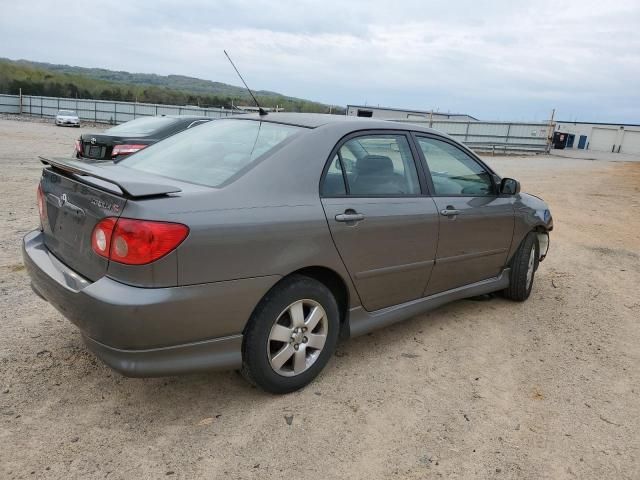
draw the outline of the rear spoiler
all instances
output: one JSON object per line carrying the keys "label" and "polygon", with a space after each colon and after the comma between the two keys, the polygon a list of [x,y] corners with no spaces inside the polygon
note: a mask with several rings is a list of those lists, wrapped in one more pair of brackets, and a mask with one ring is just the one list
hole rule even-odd
{"label": "rear spoiler", "polygon": [[69,173],[81,176],[87,176],[107,182],[116,186],[121,190],[123,194],[129,197],[135,198],[161,195],[171,193],[176,193],[182,191],[178,187],[161,183],[158,183],[158,177],[141,171],[135,171],[126,167],[111,163],[103,164],[95,164],[64,158],[47,158],[40,156],[39,159],[44,164]]}

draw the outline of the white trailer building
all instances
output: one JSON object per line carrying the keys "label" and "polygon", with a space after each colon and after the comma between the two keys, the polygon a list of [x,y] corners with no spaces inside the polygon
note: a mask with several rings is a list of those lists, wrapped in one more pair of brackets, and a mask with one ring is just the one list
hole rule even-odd
{"label": "white trailer building", "polygon": [[393,108],[356,105],[347,105],[346,115],[364,117],[371,117],[386,120],[432,120],[473,121],[479,120],[467,114],[436,112],[417,110],[412,110]]}
{"label": "white trailer building", "polygon": [[615,124],[580,122],[573,122],[557,121],[555,131],[565,133],[566,137],[565,148],[584,149],[596,151],[633,154],[640,154],[640,125],[636,124]]}

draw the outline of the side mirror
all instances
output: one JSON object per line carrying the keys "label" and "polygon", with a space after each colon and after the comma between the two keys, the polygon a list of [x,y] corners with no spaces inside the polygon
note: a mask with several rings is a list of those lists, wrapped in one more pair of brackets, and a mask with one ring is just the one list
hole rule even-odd
{"label": "side mirror", "polygon": [[510,178],[502,178],[500,185],[500,194],[505,195],[517,195],[520,191],[520,184],[517,180]]}

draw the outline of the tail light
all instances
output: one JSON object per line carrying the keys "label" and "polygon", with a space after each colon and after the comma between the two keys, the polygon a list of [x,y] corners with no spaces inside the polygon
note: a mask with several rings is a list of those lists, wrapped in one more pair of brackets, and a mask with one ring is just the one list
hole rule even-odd
{"label": "tail light", "polygon": [[41,185],[38,183],[37,192],[37,202],[39,214],[41,225],[43,227],[45,223],[47,214],[46,209],[46,204],[44,196]]}
{"label": "tail light", "polygon": [[80,156],[82,156],[83,150],[82,143],[80,140],[76,140],[75,143],[75,153],[77,157]]}
{"label": "tail light", "polygon": [[114,146],[111,156],[113,158],[119,155],[126,155],[134,153],[144,148],[149,145],[139,144],[124,144],[122,145],[118,145]]}
{"label": "tail light", "polygon": [[117,219],[110,217],[99,222],[94,228],[92,235],[92,248],[98,255],[109,258],[112,234],[116,224]]}
{"label": "tail light", "polygon": [[163,257],[179,246],[189,233],[188,227],[182,224],[165,222],[108,217],[99,222],[94,228],[92,235],[92,248],[99,255],[116,262],[131,265],[141,265],[150,263]]}

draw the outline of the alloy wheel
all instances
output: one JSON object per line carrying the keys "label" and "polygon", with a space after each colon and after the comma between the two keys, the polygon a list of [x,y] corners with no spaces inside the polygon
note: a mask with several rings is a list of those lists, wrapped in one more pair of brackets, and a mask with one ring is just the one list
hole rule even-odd
{"label": "alloy wheel", "polygon": [[278,317],[271,329],[267,343],[267,352],[270,364],[276,373],[283,376],[293,376],[301,374],[312,366],[320,355],[326,341],[328,330],[328,321],[326,313],[322,306],[316,301],[308,299],[303,299],[290,304]]}
{"label": "alloy wheel", "polygon": [[526,282],[527,288],[530,288],[532,283],[534,270],[535,266],[535,259],[536,249],[534,244],[531,249],[531,251],[528,262],[526,278]]}

